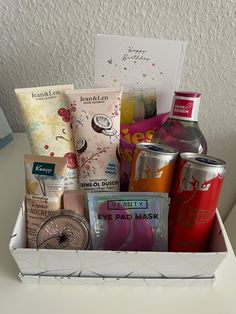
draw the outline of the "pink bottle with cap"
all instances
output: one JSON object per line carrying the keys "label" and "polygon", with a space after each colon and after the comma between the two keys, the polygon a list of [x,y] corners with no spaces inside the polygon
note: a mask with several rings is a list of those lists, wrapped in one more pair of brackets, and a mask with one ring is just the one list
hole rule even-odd
{"label": "pink bottle with cap", "polygon": [[196,92],[183,91],[175,92],[173,100],[172,109],[169,117],[162,127],[155,132],[153,137],[151,141],[157,143],[164,144],[175,147],[179,152],[194,152],[202,154],[207,154],[207,144],[205,139],[199,127],[198,122],[198,116],[200,101],[201,94]]}

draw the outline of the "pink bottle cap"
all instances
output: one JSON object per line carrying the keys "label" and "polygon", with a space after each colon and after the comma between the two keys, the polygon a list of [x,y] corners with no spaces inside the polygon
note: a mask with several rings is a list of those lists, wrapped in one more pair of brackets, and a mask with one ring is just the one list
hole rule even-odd
{"label": "pink bottle cap", "polygon": [[198,98],[202,95],[200,93],[191,91],[177,91],[175,92],[174,92],[176,96],[189,97],[194,98]]}
{"label": "pink bottle cap", "polygon": [[63,195],[63,202],[64,208],[69,209],[82,216],[84,216],[84,201],[83,192],[81,191],[76,190],[73,190],[69,191],[65,191]]}

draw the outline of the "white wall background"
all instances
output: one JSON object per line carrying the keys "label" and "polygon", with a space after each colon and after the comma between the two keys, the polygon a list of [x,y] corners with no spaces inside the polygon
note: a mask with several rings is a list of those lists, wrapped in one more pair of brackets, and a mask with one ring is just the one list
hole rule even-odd
{"label": "white wall background", "polygon": [[14,131],[24,131],[14,92],[14,88],[67,83],[74,82],[76,87],[91,87],[93,80],[94,48],[94,38],[97,33],[140,36],[167,39],[179,39],[189,41],[183,71],[181,88],[202,92],[201,110],[199,119],[201,128],[207,139],[209,147],[209,154],[227,160],[227,175],[219,204],[220,210],[224,219],[236,200],[236,92],[235,88],[236,76],[236,69],[235,65],[236,57],[236,0],[129,0],[110,0],[105,1],[91,0],[0,0],[0,103]]}

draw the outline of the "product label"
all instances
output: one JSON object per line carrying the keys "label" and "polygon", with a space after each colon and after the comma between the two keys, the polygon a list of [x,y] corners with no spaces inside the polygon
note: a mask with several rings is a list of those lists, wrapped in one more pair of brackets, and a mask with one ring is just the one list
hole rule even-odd
{"label": "product label", "polygon": [[104,102],[109,100],[108,96],[104,96],[98,95],[96,96],[82,97],[81,95],[80,99],[80,103],[81,102],[85,104],[87,103],[88,104],[100,103],[104,103]]}
{"label": "product label", "polygon": [[107,201],[108,209],[118,209],[123,208],[125,207],[127,209],[147,209],[148,207],[148,200],[117,200],[113,201]]}
{"label": "product label", "polygon": [[133,220],[144,220],[151,219],[151,220],[155,219],[159,220],[159,214],[157,213],[151,213],[147,214],[143,213],[137,214],[139,213],[133,214],[121,213],[119,214],[108,214],[102,215],[104,214],[98,214],[98,219],[101,220]]}
{"label": "product label", "polygon": [[179,212],[177,223],[178,223],[188,228],[192,227],[193,225],[200,224],[204,224],[208,223],[211,218],[212,220],[212,215],[209,211],[202,209],[196,209],[183,206]]}
{"label": "product label", "polygon": [[54,176],[55,164],[47,163],[34,162],[33,165],[32,174],[35,174],[49,176]]}
{"label": "product label", "polygon": [[143,151],[136,149],[133,156],[133,160],[132,165],[131,174],[129,178],[129,192],[160,192],[169,193],[171,186],[175,167],[176,159],[171,160],[166,159],[152,158],[147,158],[146,154],[143,154]]}
{"label": "product label", "polygon": [[175,102],[173,110],[173,115],[183,117],[191,118],[193,109],[193,106],[194,102],[192,101],[181,99],[176,99]]}
{"label": "product label", "polygon": [[27,239],[28,243],[27,244],[29,248],[35,248],[36,246],[36,239],[39,228],[44,218],[51,213],[51,212],[60,208],[60,201],[58,198],[54,198],[40,197],[30,195],[26,195],[27,220]]}
{"label": "product label", "polygon": [[60,92],[59,90],[53,91],[50,90],[42,92],[35,93],[37,92],[32,92],[31,97],[32,95],[32,99],[41,100],[52,98],[57,97],[55,96],[60,96]]}
{"label": "product label", "polygon": [[160,211],[159,204],[154,204],[153,199],[134,199],[120,199],[108,200],[105,204],[107,212],[105,213],[99,213],[97,218],[100,220],[108,221],[112,220],[116,221],[117,220],[159,220],[160,216]]}
{"label": "product label", "polygon": [[112,191],[118,184],[119,186],[119,182],[118,180],[110,181],[106,179],[96,179],[94,180],[92,179],[88,182],[80,182],[80,187],[85,190],[91,191],[92,190],[102,191],[106,190],[110,190]]}
{"label": "product label", "polygon": [[188,98],[175,96],[174,99],[174,104],[173,102],[171,117],[178,119],[193,121],[198,121],[198,115],[200,100],[200,98]]}
{"label": "product label", "polygon": [[[215,185],[218,183],[220,187],[223,180],[223,176],[219,173],[217,169],[212,169],[207,171],[206,169],[200,169],[190,162],[186,162],[184,165],[181,176],[180,176],[178,184],[177,192],[181,193],[192,192],[197,193],[197,192],[202,194],[202,198],[205,193],[208,195],[206,192],[210,191],[214,191]],[[200,158],[198,159],[204,159],[205,161],[205,158],[198,157]],[[191,199],[191,194],[190,197]]]}
{"label": "product label", "polygon": [[64,186],[60,184],[50,184],[49,187],[49,192],[55,192],[62,191],[64,188]]}

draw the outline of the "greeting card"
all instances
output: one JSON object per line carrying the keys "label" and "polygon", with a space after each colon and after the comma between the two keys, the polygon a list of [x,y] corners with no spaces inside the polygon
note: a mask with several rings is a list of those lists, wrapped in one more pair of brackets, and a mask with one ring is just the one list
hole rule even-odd
{"label": "greeting card", "polygon": [[94,87],[106,87],[123,85],[126,104],[122,104],[123,109],[126,113],[125,121],[122,122],[128,124],[139,120],[149,118],[154,115],[170,111],[172,102],[173,92],[179,89],[182,68],[186,46],[186,42],[180,41],[143,38],[121,36],[101,35],[97,35],[95,45],[95,60]]}

